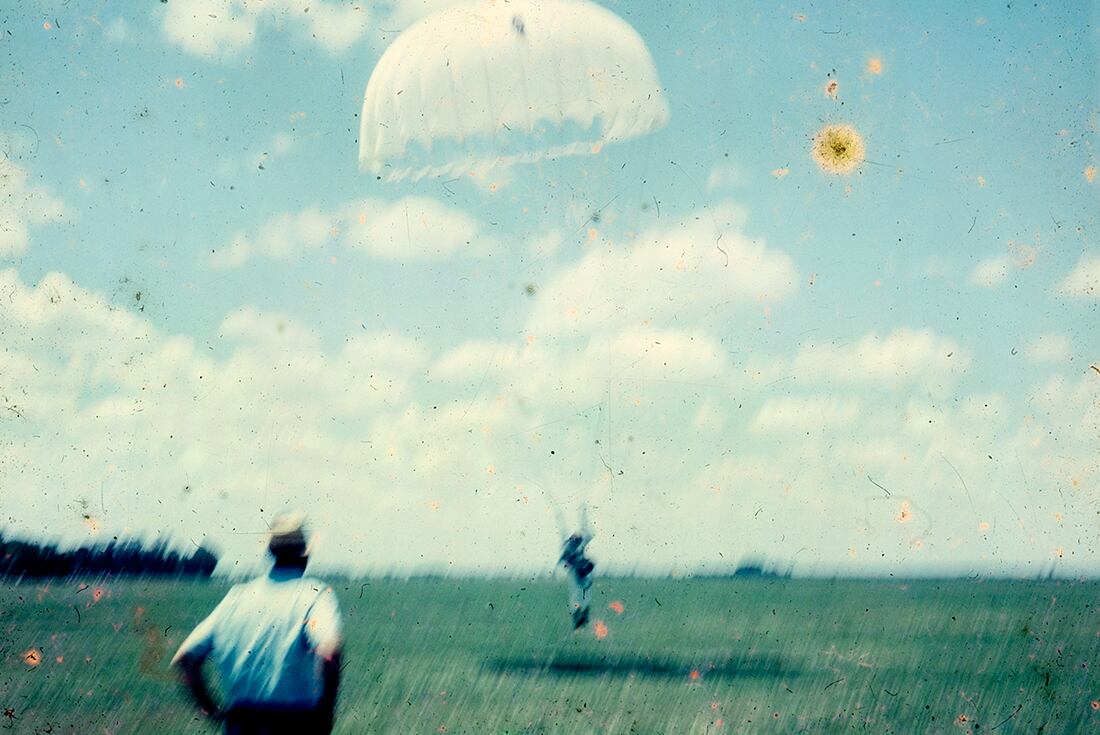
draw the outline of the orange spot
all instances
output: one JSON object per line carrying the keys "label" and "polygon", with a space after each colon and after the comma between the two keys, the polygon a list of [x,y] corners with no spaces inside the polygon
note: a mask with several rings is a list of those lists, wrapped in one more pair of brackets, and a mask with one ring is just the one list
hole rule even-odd
{"label": "orange spot", "polygon": [[41,663],[42,657],[41,653],[37,648],[33,648],[23,653],[23,662],[30,666],[37,666]]}
{"label": "orange spot", "polygon": [[961,714],[957,716],[956,721],[959,724],[964,724],[969,721],[969,717],[965,714]]}
{"label": "orange spot", "polygon": [[700,679],[701,674],[696,668],[690,672],[689,677],[692,681],[696,681]]}
{"label": "orange spot", "polygon": [[596,228],[590,228],[587,232],[587,237],[589,241],[593,241],[598,237],[598,232]]}
{"label": "orange spot", "polygon": [[612,601],[608,606],[610,610],[611,610],[618,614],[622,614],[625,608],[622,602],[618,601]]}
{"label": "orange spot", "polygon": [[771,171],[771,175],[778,179],[781,179],[788,175],[790,171],[788,167],[781,167],[775,169]]}
{"label": "orange spot", "polygon": [[985,532],[989,530],[990,526],[989,522],[981,521],[978,527],[980,532]]}
{"label": "orange spot", "polygon": [[883,65],[880,59],[872,57],[867,62],[866,67],[866,71],[871,74],[877,75],[881,75],[883,69]]}
{"label": "orange spot", "polygon": [[900,523],[906,523],[912,520],[912,514],[910,510],[908,501],[903,501],[901,507],[899,514],[895,516],[895,520]]}
{"label": "orange spot", "polygon": [[792,15],[793,19],[799,22],[805,22],[808,17],[804,14],[800,13],[796,13]]}
{"label": "orange spot", "polygon": [[435,511],[439,509],[441,505],[440,501],[434,500],[429,503],[430,510]]}
{"label": "orange spot", "polygon": [[1091,183],[1095,180],[1097,173],[1097,168],[1094,166],[1090,166],[1085,169],[1083,173],[1087,181]]}
{"label": "orange spot", "polygon": [[716,727],[721,728],[724,724],[724,720],[720,718],[715,721],[715,725]]}
{"label": "orange spot", "polygon": [[1090,704],[1091,708],[1095,711],[1096,710],[1100,710],[1100,701],[1096,700],[1093,700]]}
{"label": "orange spot", "polygon": [[494,467],[490,464],[486,469],[487,474],[492,475],[494,475],[496,471]]}
{"label": "orange spot", "polygon": [[608,634],[608,628],[602,620],[597,620],[594,625],[594,631],[595,637],[599,640],[606,638]]}
{"label": "orange spot", "polygon": [[839,87],[839,84],[837,80],[833,79],[826,84],[824,90],[826,96],[832,99],[836,99]]}
{"label": "orange spot", "polygon": [[712,711],[716,711],[719,708],[720,704],[718,701],[712,701],[710,704]]}
{"label": "orange spot", "polygon": [[56,663],[61,664],[62,664],[64,660],[64,656],[57,656],[55,659]]}
{"label": "orange spot", "polygon": [[92,534],[98,533],[99,529],[99,525],[96,519],[87,516],[84,520],[85,525],[88,526],[89,530]]}
{"label": "orange spot", "polygon": [[93,591],[93,602],[98,603],[103,597],[105,593],[104,589],[100,587],[96,587]]}
{"label": "orange spot", "polygon": [[179,78],[175,79],[174,84],[177,88],[183,88],[185,85],[184,81],[182,78]]}
{"label": "orange spot", "polygon": [[598,155],[602,150],[602,143],[596,142],[591,148],[591,153],[594,155]]}
{"label": "orange spot", "polygon": [[980,187],[984,188],[986,184],[986,180],[985,180],[984,176],[980,175],[977,177],[977,181]]}
{"label": "orange spot", "polygon": [[44,30],[50,30],[52,29],[52,25],[49,21],[45,21],[42,26]]}

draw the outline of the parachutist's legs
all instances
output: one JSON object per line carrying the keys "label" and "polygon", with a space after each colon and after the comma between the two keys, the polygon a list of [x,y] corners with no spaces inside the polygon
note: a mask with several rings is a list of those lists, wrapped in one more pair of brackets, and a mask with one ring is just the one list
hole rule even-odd
{"label": "parachutist's legs", "polygon": [[591,577],[587,577],[579,581],[574,574],[570,574],[569,578],[570,592],[570,609],[575,629],[583,626],[588,622],[590,602]]}

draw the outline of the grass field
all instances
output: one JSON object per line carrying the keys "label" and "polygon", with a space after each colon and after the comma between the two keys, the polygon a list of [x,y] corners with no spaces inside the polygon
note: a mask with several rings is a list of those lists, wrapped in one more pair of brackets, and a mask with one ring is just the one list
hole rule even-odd
{"label": "grass field", "polygon": [[[349,630],[338,729],[341,733],[1005,733],[1100,733],[1100,583],[977,581],[671,580],[607,579],[596,582],[593,625],[576,635],[567,630],[564,583],[554,581],[421,579],[337,583]],[[101,583],[4,584],[0,597],[0,728],[20,733],[182,733],[214,731],[195,719],[166,664],[183,636],[220,599],[224,584],[121,581]]]}

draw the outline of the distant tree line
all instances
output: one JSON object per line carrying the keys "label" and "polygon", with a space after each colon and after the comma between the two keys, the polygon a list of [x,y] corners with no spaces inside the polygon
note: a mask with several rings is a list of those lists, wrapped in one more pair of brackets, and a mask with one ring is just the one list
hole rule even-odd
{"label": "distant tree line", "polygon": [[120,541],[115,539],[102,543],[64,550],[53,544],[39,543],[8,538],[0,529],[0,578],[47,578],[77,576],[138,576],[209,577],[217,563],[216,554],[201,545],[187,556],[170,548],[166,540],[161,539],[147,547],[135,539]]}

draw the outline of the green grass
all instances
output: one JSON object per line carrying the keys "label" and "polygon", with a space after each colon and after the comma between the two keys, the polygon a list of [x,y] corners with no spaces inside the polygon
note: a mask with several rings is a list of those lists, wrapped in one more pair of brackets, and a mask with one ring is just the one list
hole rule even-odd
{"label": "green grass", "polygon": [[[348,634],[338,733],[534,733],[1045,733],[1100,732],[1100,685],[1092,670],[1100,664],[1100,583],[983,581],[597,580],[593,616],[607,625],[607,637],[597,641],[592,626],[578,635],[569,632],[563,581],[413,579],[338,583]],[[176,733],[213,731],[197,720],[166,666],[180,640],[226,591],[218,583],[105,582],[99,602],[74,582],[0,586],[0,711],[0,727],[20,733]],[[41,653],[37,666],[23,660],[31,650]],[[622,602],[622,614],[608,608],[612,601]]]}

